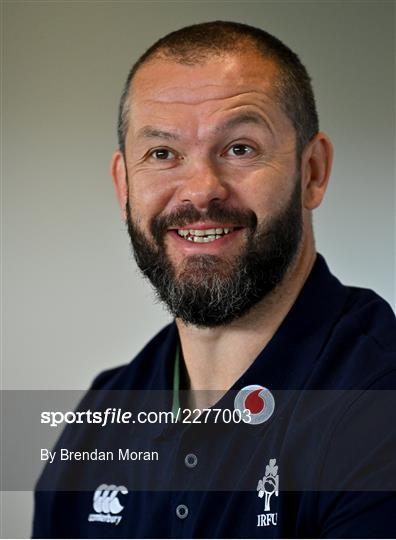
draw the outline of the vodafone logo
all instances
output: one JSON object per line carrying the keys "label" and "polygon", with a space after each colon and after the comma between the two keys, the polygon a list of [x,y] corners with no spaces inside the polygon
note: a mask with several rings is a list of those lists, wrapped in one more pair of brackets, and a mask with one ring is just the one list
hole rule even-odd
{"label": "vodafone logo", "polygon": [[268,389],[259,385],[249,385],[240,390],[234,400],[234,407],[242,413],[247,410],[250,411],[249,418],[246,422],[255,425],[266,422],[273,414],[275,407],[274,397]]}

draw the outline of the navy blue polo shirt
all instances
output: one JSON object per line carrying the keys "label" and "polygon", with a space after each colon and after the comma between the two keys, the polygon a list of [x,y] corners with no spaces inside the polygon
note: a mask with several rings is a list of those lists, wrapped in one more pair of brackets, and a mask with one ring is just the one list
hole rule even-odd
{"label": "navy blue polo shirt", "polygon": [[[35,496],[34,537],[109,538],[175,538],[396,537],[396,398],[396,320],[389,305],[372,291],[342,285],[329,271],[323,258],[318,255],[314,266],[295,303],[275,334],[250,367],[214,407],[221,411],[234,409],[235,395],[246,386],[259,385],[269,389],[275,401],[275,413],[265,422],[255,425],[210,419],[207,423],[160,423],[99,428],[92,426],[67,426],[56,448],[115,450],[120,447],[159,455],[157,460],[147,461],[57,462],[46,467],[38,483]],[[170,411],[178,335],[176,324],[172,323],[157,334],[132,363],[100,374],[77,410],[119,408],[131,411]]]}

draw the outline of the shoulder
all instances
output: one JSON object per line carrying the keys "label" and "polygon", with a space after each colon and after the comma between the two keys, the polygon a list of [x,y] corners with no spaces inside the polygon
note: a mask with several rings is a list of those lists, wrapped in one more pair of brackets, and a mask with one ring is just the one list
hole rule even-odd
{"label": "shoulder", "polygon": [[369,388],[377,380],[381,380],[384,385],[393,385],[393,379],[386,376],[396,370],[396,320],[394,312],[388,303],[376,293],[370,290],[356,287],[344,287],[345,295],[345,301],[325,340],[313,371],[309,380],[312,387],[321,388],[333,388],[345,389],[349,388],[362,389]]}
{"label": "shoulder", "polygon": [[393,375],[396,369],[396,320],[394,312],[388,303],[376,293],[370,290],[351,287],[349,297],[342,317],[339,324],[343,329],[344,341],[340,343],[340,348],[344,349],[349,360],[346,366],[353,375],[360,373],[360,388],[367,388],[381,381],[384,386],[394,387],[394,380]]}
{"label": "shoulder", "polygon": [[356,332],[373,340],[380,349],[391,351],[396,351],[396,317],[390,305],[381,297],[372,290],[354,287],[348,287],[349,293],[342,318],[340,322],[344,324],[350,324],[355,326]]}

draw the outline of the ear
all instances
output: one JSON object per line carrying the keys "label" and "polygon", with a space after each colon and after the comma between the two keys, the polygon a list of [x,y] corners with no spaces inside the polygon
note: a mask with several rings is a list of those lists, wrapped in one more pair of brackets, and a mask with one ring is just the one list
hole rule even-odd
{"label": "ear", "polygon": [[320,205],[324,196],[328,183],[330,175],[333,156],[333,146],[328,136],[322,132],[318,132],[314,137],[306,146],[303,152],[302,159],[303,199],[304,208],[308,210],[312,210]]}
{"label": "ear", "polygon": [[117,197],[122,213],[123,219],[126,220],[126,206],[128,194],[128,186],[127,179],[126,166],[124,158],[120,151],[115,151],[112,157],[111,166],[111,173]]}

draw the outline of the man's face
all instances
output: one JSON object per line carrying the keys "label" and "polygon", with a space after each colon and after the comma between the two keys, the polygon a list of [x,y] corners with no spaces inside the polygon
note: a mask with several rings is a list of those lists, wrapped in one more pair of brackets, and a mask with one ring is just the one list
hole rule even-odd
{"label": "man's face", "polygon": [[244,314],[280,282],[297,251],[301,237],[302,221],[300,178],[296,160],[296,140],[293,126],[277,102],[273,87],[276,77],[276,66],[251,52],[238,55],[233,54],[211,59],[203,65],[188,66],[157,59],[142,66],[135,76],[131,96],[131,106],[125,153],[129,190],[127,212],[128,226],[138,265],[151,280],[174,315],[189,323],[201,326],[214,326],[227,323]]}

